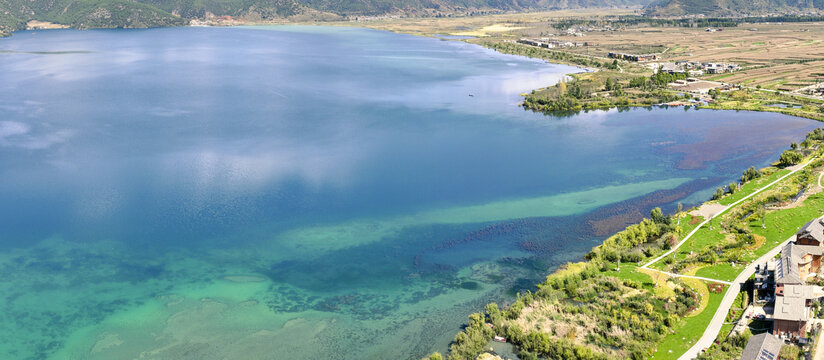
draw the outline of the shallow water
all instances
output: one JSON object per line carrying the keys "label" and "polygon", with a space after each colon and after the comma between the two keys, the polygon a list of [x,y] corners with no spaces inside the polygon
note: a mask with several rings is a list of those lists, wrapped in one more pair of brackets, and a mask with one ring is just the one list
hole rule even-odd
{"label": "shallow water", "polygon": [[414,359],[446,347],[467,316],[489,300],[506,301],[514,291],[529,288],[555,266],[578,259],[606,236],[655,208],[696,204],[751,165],[764,165],[817,124],[811,121],[767,113],[666,109],[591,112],[564,118],[547,117],[517,108],[521,92],[553,83],[575,69],[496,53],[463,43],[359,29],[291,26],[258,28],[196,28],[90,31],[25,31],[0,41],[0,175],[0,354],[0,358],[115,359],[139,357],[173,359]]}

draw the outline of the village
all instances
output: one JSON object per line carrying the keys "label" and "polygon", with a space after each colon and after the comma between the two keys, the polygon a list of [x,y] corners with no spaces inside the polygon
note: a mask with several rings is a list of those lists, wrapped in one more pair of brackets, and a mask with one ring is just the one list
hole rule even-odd
{"label": "village", "polygon": [[[752,293],[752,302],[746,309],[734,328],[732,333],[739,333],[749,326],[755,332],[771,329],[751,337],[742,355],[741,360],[777,360],[782,346],[803,346],[811,341],[811,334],[819,334],[822,325],[820,319],[824,290],[820,285],[822,280],[818,275],[821,270],[822,249],[824,249],[824,216],[805,224],[796,235],[796,240],[785,244],[777,257],[756,266],[756,271],[749,283]],[[766,325],[766,327],[753,329],[751,324]]]}

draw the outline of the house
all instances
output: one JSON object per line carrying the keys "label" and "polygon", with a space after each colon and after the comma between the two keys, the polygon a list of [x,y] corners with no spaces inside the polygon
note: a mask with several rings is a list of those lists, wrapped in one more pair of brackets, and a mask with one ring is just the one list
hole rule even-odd
{"label": "house", "polygon": [[662,63],[659,68],[658,72],[663,72],[671,74],[680,73],[684,73],[684,70],[673,63]]}
{"label": "house", "polygon": [[824,217],[820,217],[805,224],[796,234],[796,243],[799,245],[812,245],[821,247],[824,242]]}
{"label": "house", "polygon": [[773,334],[780,337],[784,337],[794,339],[806,337],[807,327],[807,323],[811,317],[811,309],[809,305],[811,301],[812,291],[810,286],[800,285],[786,285],[784,291],[784,296],[776,296],[773,318]]}
{"label": "house", "polygon": [[754,276],[754,302],[758,304],[764,304],[773,301],[775,294],[775,281],[776,265],[777,261],[772,259],[764,263],[756,265]]}
{"label": "house", "polygon": [[822,251],[822,247],[811,245],[799,245],[791,242],[784,246],[779,257],[776,261],[775,281],[776,285],[776,294],[780,296],[784,285],[795,284],[801,285],[805,283],[807,277],[813,274],[817,274],[820,270]]}
{"label": "house", "polygon": [[761,334],[755,335],[750,338],[741,356],[741,360],[777,360],[783,343],[782,340],[768,333],[763,333]]}

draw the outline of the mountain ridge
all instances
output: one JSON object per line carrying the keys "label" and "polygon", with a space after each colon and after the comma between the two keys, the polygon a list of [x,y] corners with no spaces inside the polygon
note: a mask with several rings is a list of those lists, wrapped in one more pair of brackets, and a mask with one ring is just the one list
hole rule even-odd
{"label": "mountain ridge", "polygon": [[824,0],[656,0],[645,7],[645,16],[675,16],[696,15],[732,17],[745,16],[776,15],[819,13],[824,9]]}
{"label": "mountain ridge", "polygon": [[546,10],[597,7],[620,7],[645,5],[652,0],[0,0],[0,31],[8,32],[25,28],[27,22],[33,20],[55,23],[77,28],[121,28],[178,26],[187,24],[190,19],[201,19],[211,16],[229,16],[245,21],[271,21],[297,19],[341,20],[361,16],[401,15],[406,16],[441,16],[455,14],[496,13],[512,11]]}

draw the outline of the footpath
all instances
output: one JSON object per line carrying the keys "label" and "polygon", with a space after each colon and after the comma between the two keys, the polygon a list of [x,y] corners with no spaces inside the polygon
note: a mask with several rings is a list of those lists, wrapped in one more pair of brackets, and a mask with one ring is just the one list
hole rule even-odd
{"label": "footpath", "polygon": [[799,171],[803,169],[817,159],[814,157],[802,165],[794,167],[790,173],[786,174],[746,196],[725,207],[719,209],[716,213],[709,216],[668,251],[640,267],[646,270],[662,273],[672,277],[690,278],[719,283],[729,285],[722,300],[711,321],[699,340],[678,359],[681,360],[688,360],[696,358],[703,350],[711,345],[716,338],[737,295],[742,284],[754,273],[756,265],[764,262],[778,254],[783,246],[794,239],[794,235],[751,263],[731,282],[703,277],[677,274],[650,268],[653,264],[670,255],[685,243],[700,229],[715,218]]}

